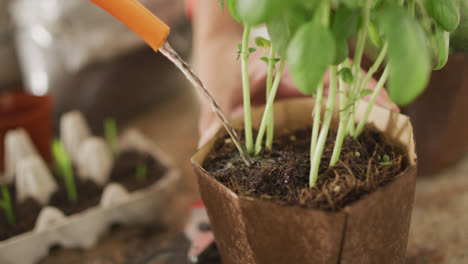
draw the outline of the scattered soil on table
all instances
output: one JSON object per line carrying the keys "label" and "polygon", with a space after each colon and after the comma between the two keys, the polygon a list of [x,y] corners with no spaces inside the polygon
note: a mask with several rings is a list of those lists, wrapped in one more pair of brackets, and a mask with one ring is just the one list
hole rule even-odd
{"label": "scattered soil on table", "polygon": [[74,173],[75,177],[75,183],[77,191],[78,201],[75,203],[69,201],[66,186],[64,181],[61,176],[56,176],[56,182],[58,183],[59,187],[57,192],[53,194],[49,202],[49,206],[54,206],[58,208],[66,214],[64,215],[71,215],[80,212],[84,210],[98,205],[100,200],[103,189],[103,187],[99,186],[89,179],[85,180],[80,179],[77,175],[76,169]]}
{"label": "scattered soil on table", "polygon": [[[158,161],[153,158],[153,156],[147,153],[135,151],[126,151],[121,153],[118,158],[113,169],[112,169],[110,181],[116,182],[120,183],[124,185],[128,191],[132,192],[139,189],[145,188],[153,184],[161,178],[166,172],[167,168]],[[142,181],[137,180],[136,173],[138,164],[144,164],[146,167],[146,179]]]}
{"label": "scattered soil on table", "polygon": [[14,189],[14,185],[10,183],[9,187],[10,195],[13,202],[13,211],[14,209],[16,223],[14,227],[12,227],[8,224],[4,210],[0,208],[0,241],[4,240],[9,238],[29,231],[33,229],[37,218],[39,213],[41,209],[41,205],[34,200],[29,198],[21,203],[17,203],[16,198],[15,200],[16,195]]}
{"label": "scattered soil on table", "polygon": [[[345,139],[338,164],[330,169],[329,165],[337,132],[331,131],[328,136],[320,166],[318,182],[315,187],[309,189],[310,151],[311,128],[300,130],[287,133],[275,138],[271,152],[264,150],[256,157],[253,165],[249,167],[242,161],[232,141],[227,137],[217,140],[212,153],[205,160],[203,167],[212,174],[214,178],[239,195],[275,201],[281,204],[292,205],[308,208],[316,208],[329,211],[336,211],[357,200],[363,196],[392,181],[407,167],[407,162],[402,148],[390,142],[380,133],[371,127],[367,127],[357,141],[350,137]],[[239,131],[239,135],[243,135],[243,131]]]}

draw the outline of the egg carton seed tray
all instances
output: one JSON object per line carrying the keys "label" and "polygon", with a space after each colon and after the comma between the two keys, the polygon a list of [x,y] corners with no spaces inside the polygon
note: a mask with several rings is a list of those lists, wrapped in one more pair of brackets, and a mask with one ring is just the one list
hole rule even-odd
{"label": "egg carton seed tray", "polygon": [[99,205],[87,209],[79,213],[68,216],[55,207],[44,207],[39,214],[34,228],[30,231],[0,242],[0,264],[24,264],[35,263],[44,257],[48,255],[50,246],[59,245],[66,248],[80,248],[87,249],[93,247],[112,224],[142,224],[157,220],[169,205],[169,201],[180,176],[179,172],[167,155],[162,152],[158,147],[135,130],[129,130],[119,139],[120,151],[133,149],[149,153],[163,165],[167,168],[166,173],[155,183],[145,188],[129,193],[122,184],[110,182],[104,188]]}

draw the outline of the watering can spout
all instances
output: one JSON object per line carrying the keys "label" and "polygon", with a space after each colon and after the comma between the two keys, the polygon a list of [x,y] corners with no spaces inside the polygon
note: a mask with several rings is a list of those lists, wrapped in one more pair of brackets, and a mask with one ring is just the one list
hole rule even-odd
{"label": "watering can spout", "polygon": [[169,27],[146,8],[136,0],[89,0],[100,7],[112,15],[141,37],[146,43],[156,51],[163,45],[170,31]]}

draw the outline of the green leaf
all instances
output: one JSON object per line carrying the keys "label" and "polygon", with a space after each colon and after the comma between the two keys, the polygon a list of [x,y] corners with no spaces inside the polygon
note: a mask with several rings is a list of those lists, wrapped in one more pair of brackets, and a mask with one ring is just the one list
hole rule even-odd
{"label": "green leaf", "polygon": [[345,6],[341,6],[337,11],[333,18],[332,27],[332,31],[336,38],[347,39],[353,36],[358,32],[361,22],[361,11],[358,9],[350,9]]}
{"label": "green leaf", "polygon": [[425,0],[424,5],[428,14],[435,19],[438,24],[447,31],[452,32],[457,28],[460,21],[460,12],[455,1],[456,0]]}
{"label": "green leaf", "polygon": [[332,64],[335,58],[335,41],[330,31],[322,25],[314,22],[309,22],[301,27],[295,35],[290,44],[287,51],[287,58],[289,62],[290,72],[297,87],[303,94],[313,94],[317,88],[318,85],[323,78],[328,66]]}
{"label": "green leaf", "polygon": [[435,70],[439,70],[443,68],[446,64],[448,60],[449,55],[450,37],[450,33],[446,31],[438,25],[436,25],[435,36],[436,43],[437,45],[438,55],[438,59],[437,64],[434,69]]}
{"label": "green leaf", "polygon": [[237,0],[226,0],[226,2],[229,12],[233,18],[233,19],[242,24],[242,22],[239,16],[237,9]]}
{"label": "green leaf", "polygon": [[359,28],[360,24],[360,18],[361,12],[358,10],[350,9],[343,5],[337,11],[333,18],[332,25],[332,31],[335,38],[336,46],[336,54],[334,64],[339,64],[345,60],[348,56],[348,39],[356,34]]}
{"label": "green leaf", "polygon": [[408,11],[400,7],[389,7],[382,11],[379,24],[383,28],[384,36],[388,43],[388,53],[390,72],[388,90],[390,98],[396,103],[403,106],[409,104],[421,94],[425,89],[429,79],[431,71],[431,56],[427,45],[427,41],[423,30],[414,17],[411,16]]}
{"label": "green leaf", "polygon": [[250,48],[248,49],[249,53],[255,52],[256,50],[256,48]]}
{"label": "green leaf", "polygon": [[353,71],[349,68],[348,67],[341,69],[338,74],[339,74],[339,77],[346,83],[351,84],[353,82],[354,78],[352,72]]}
{"label": "green leaf", "polygon": [[268,40],[262,37],[259,36],[255,38],[255,42],[258,47],[260,47],[267,48],[271,46],[271,42]]}
{"label": "green leaf", "polygon": [[294,6],[300,0],[237,0],[237,5],[236,5],[239,16],[243,22],[253,26],[256,25],[267,22],[273,19],[278,17],[286,10]]}
{"label": "green leaf", "polygon": [[460,23],[456,30],[456,31],[451,34],[450,48],[455,52],[466,53],[468,53],[468,1],[461,1],[460,6],[461,6],[460,11],[461,16],[460,21]]}
{"label": "green leaf", "polygon": [[224,11],[224,0],[219,0],[219,4],[222,11],[223,13]]}
{"label": "green leaf", "polygon": [[365,89],[361,91],[359,97],[361,99],[373,93],[373,90],[367,89]]}
{"label": "green leaf", "polygon": [[382,161],[385,162],[389,162],[390,161],[390,157],[389,156],[385,154],[382,158]]}
{"label": "green leaf", "polygon": [[368,28],[368,34],[369,38],[373,44],[377,47],[381,47],[383,43],[383,42],[382,38],[378,32],[376,27],[375,26],[372,22],[370,22]]}
{"label": "green leaf", "polygon": [[269,63],[269,59],[266,57],[262,57],[259,59],[267,63],[268,64]]}
{"label": "green leaf", "polygon": [[304,24],[311,20],[310,14],[308,14],[304,9],[298,8],[292,8],[294,9],[287,10],[279,17],[267,23],[267,27],[271,40],[272,44],[275,48],[280,56],[286,56],[286,54],[289,43],[295,34],[298,29]]}

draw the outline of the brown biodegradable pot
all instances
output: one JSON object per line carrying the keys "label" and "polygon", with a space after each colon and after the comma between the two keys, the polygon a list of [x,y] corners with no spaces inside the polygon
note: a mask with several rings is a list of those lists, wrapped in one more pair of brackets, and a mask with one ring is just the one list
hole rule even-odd
{"label": "brown biodegradable pot", "polygon": [[[220,253],[224,264],[245,263],[272,264],[291,263],[299,264],[306,263],[376,264],[404,263],[416,180],[416,158],[412,127],[406,116],[376,107],[368,120],[390,138],[402,144],[407,150],[408,168],[397,177],[395,181],[385,186],[338,212],[331,212],[278,205],[272,202],[262,201],[246,197],[240,197],[215,180],[201,165],[213,147],[214,138],[193,157],[192,162],[197,173],[201,195],[207,209]],[[275,108],[275,133],[281,133],[286,127],[289,131],[312,125],[311,115],[314,103],[312,99],[295,99],[276,103]],[[254,124],[258,124],[264,109],[253,110]],[[362,117],[366,104],[362,102],[357,117]],[[242,120],[235,120],[232,124],[237,128],[242,127]],[[221,130],[217,137],[226,135]]]}
{"label": "brown biodegradable pot", "polygon": [[0,93],[0,171],[3,171],[4,167],[4,139],[5,135],[8,130],[21,127],[27,131],[39,152],[46,161],[50,163],[51,159],[50,147],[52,132],[52,123],[51,119],[52,109],[51,100],[50,96],[36,96],[23,92],[13,92],[11,93]]}
{"label": "brown biodegradable pot", "polygon": [[403,110],[407,114],[411,117],[412,122],[415,128],[415,134],[417,141],[417,152],[419,156],[419,173],[425,175],[431,175],[449,166],[468,152],[468,124],[467,120],[468,110],[468,54],[459,53],[450,56],[447,65],[439,71],[434,71],[427,89],[424,94],[413,103]]}

